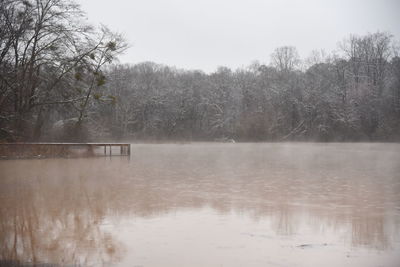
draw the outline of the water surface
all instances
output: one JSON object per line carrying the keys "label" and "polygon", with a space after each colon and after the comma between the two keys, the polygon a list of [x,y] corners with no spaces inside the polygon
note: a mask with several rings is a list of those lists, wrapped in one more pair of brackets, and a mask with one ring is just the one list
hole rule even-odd
{"label": "water surface", "polygon": [[400,266],[400,144],[321,144],[305,143],[239,144],[196,143],[192,144],[176,144],[132,145],[132,157],[102,157],[70,159],[0,160],[0,259],[9,262],[58,264],[62,265],[103,266]]}

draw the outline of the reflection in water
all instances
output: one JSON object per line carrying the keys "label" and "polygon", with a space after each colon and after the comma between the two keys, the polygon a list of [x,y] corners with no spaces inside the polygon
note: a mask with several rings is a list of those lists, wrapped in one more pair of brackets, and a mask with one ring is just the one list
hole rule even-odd
{"label": "reflection in water", "polygon": [[79,177],[75,180],[64,180],[45,175],[46,170],[42,169],[38,174],[29,166],[25,166],[26,177],[7,175],[2,183],[0,216],[2,222],[0,227],[1,259],[17,260],[23,263],[31,262],[38,263],[59,263],[66,264],[79,263],[85,266],[91,263],[107,262],[117,260],[121,254],[120,245],[108,234],[101,231],[99,227],[104,215],[105,210],[100,206],[104,202],[94,194],[89,194],[85,182]]}
{"label": "reflection in water", "polygon": [[[233,248],[243,261],[257,266],[278,264],[289,266],[286,255],[297,259],[294,263],[309,262],[305,257],[329,256],[351,258],[354,249],[368,249],[367,257],[377,251],[395,267],[399,256],[390,256],[392,252],[399,252],[400,202],[400,146],[392,144],[189,144],[185,145],[133,145],[131,159],[115,157],[110,158],[22,160],[0,162],[0,259],[42,263],[93,265],[114,264],[135,265],[133,261],[147,263],[151,266],[182,265],[182,255],[165,255],[165,262],[153,260],[165,252],[157,249],[157,244],[163,242],[183,253],[199,258],[206,245],[217,249],[218,253],[211,251],[214,261],[204,262],[197,265],[215,265],[228,262]],[[281,259],[264,255],[267,248],[285,256]],[[188,246],[179,247],[173,239],[178,239]],[[215,244],[217,237],[225,240]],[[235,261],[226,266],[238,265]],[[202,234],[194,237],[192,232]],[[186,227],[191,231],[181,232]],[[188,265],[196,265],[187,260]],[[280,247],[272,247],[276,243]]]}

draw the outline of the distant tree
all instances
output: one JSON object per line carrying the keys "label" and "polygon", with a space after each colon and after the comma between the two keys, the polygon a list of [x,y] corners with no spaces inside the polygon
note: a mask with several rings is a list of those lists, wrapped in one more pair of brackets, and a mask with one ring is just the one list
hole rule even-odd
{"label": "distant tree", "polygon": [[292,71],[299,65],[300,61],[298,53],[296,48],[292,46],[284,46],[275,49],[271,56],[271,64],[279,71],[285,72]]}
{"label": "distant tree", "polygon": [[[268,66],[255,62],[247,67],[233,71],[225,67],[218,68],[215,72],[208,74],[196,71],[181,70],[148,62],[135,65],[116,65],[104,74],[109,78],[105,93],[117,96],[111,112],[104,106],[97,107],[102,118],[97,120],[112,121],[112,123],[101,123],[105,128],[102,132],[112,132],[118,137],[179,139],[200,140],[223,140],[229,138],[240,140],[317,140],[321,141],[366,140],[400,140],[400,134],[400,89],[399,66],[391,35],[379,33],[359,37],[353,36],[343,42],[336,54],[328,55],[320,51],[314,51],[306,61],[305,69],[300,68],[300,61],[294,47],[277,48],[272,57],[275,63]],[[113,130],[105,129],[111,125]]]}

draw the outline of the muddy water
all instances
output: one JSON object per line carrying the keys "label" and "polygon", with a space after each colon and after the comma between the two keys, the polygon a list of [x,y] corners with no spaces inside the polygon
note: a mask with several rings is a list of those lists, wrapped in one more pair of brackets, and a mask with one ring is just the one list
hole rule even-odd
{"label": "muddy water", "polygon": [[0,258],[2,263],[47,263],[63,265],[102,266],[400,266],[400,145],[396,144],[184,144],[132,145],[132,157],[102,157],[78,159],[0,160]]}

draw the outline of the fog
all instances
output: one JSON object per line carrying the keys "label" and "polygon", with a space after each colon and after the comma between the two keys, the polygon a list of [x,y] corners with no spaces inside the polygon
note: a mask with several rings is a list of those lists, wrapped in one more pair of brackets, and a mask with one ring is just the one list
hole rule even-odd
{"label": "fog", "polygon": [[400,267],[400,30],[398,18],[399,2],[394,0],[305,0],[196,1],[192,0],[105,1],[85,0],[0,0],[0,266],[122,266],[375,266]]}
{"label": "fog", "polygon": [[[154,141],[211,141],[220,140],[251,141],[400,141],[400,61],[399,30],[397,19],[398,4],[394,1],[248,1],[121,1],[111,4],[106,1],[6,0],[0,3],[0,39],[0,142],[88,142],[109,140]],[[131,53],[138,53],[142,57],[136,58]]]}
{"label": "fog", "polygon": [[328,53],[336,49],[337,42],[350,34],[362,35],[378,31],[389,31],[399,38],[400,30],[397,12],[400,8],[399,2],[395,0],[339,0],[305,0],[301,1],[245,0],[205,0],[201,1],[189,0],[114,1],[112,5],[107,1],[79,0],[90,21],[106,24],[117,31],[123,33],[132,44],[132,48],[120,57],[122,63],[139,63],[145,61],[151,61],[180,68],[202,70],[208,73],[216,71],[219,66],[226,66],[232,69],[244,67],[256,60],[268,64],[270,60],[269,56],[277,46],[297,46],[301,58],[307,58],[314,49],[323,49]]}
{"label": "fog", "polygon": [[264,144],[228,144],[200,143],[196,144],[133,144],[131,157],[100,157],[80,159],[0,160],[2,175],[0,183],[1,243],[0,257],[11,261],[61,264],[129,266],[135,265],[152,266],[170,266],[185,265],[196,266],[243,265],[266,266],[308,266],[313,265],[336,266],[397,266],[400,261],[399,231],[400,147],[396,144],[321,144],[299,143]]}

